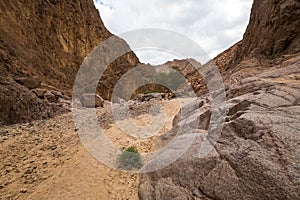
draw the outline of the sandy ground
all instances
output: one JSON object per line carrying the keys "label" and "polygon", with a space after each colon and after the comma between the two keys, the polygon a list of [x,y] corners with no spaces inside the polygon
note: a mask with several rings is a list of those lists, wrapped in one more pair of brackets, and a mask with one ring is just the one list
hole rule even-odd
{"label": "sandy ground", "polygon": [[[72,112],[49,120],[38,121],[31,123],[9,126],[0,128],[0,199],[110,199],[138,199],[137,195],[139,175],[134,173],[127,172],[123,172],[106,167],[92,156],[83,146],[78,136],[77,131],[74,125]],[[105,127],[105,133],[117,146],[124,147],[135,146],[142,153],[147,153],[153,150],[153,141],[156,136],[139,140],[122,131],[111,118],[109,113],[110,107],[108,103],[104,108],[98,109],[98,115],[102,117],[103,124],[101,126]],[[158,134],[163,134],[172,128],[172,120],[180,108],[180,103],[176,100],[160,102],[166,115],[166,119],[164,125]],[[151,116],[145,114],[135,115],[132,121],[139,126],[148,126],[151,122]]]}

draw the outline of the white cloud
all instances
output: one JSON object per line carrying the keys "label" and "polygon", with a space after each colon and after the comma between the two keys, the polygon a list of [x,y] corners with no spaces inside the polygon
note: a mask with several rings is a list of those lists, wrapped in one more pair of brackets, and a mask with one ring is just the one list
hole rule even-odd
{"label": "white cloud", "polygon": [[[212,58],[235,43],[241,40],[249,20],[251,7],[253,0],[180,0],[153,0],[149,1],[133,0],[95,0],[95,5],[100,11],[101,17],[106,27],[113,33],[117,35],[132,30],[144,28],[156,28],[172,30],[185,35],[198,43],[208,54]],[[165,62],[176,57],[166,53],[147,51],[137,51],[136,53],[142,62],[156,64]]]}

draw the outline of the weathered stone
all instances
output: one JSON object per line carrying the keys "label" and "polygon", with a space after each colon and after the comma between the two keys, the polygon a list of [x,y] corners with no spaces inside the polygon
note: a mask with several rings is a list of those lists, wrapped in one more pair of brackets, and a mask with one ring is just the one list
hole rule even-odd
{"label": "weathered stone", "polygon": [[46,89],[36,88],[37,89],[33,89],[32,92],[35,93],[38,98],[44,98],[44,96],[47,91]]}
{"label": "weathered stone", "polygon": [[[148,169],[155,160],[162,161],[166,160],[186,144],[182,143],[182,137],[192,132],[198,134],[189,149],[177,160],[163,169],[141,175],[139,193],[146,195],[151,199],[190,199],[254,199],[299,199],[300,183],[300,154],[299,150],[300,134],[300,108],[299,104],[300,88],[300,67],[299,38],[299,1],[292,0],[284,1],[255,0],[253,5],[250,23],[243,40],[235,50],[236,58],[229,58],[237,62],[220,61],[225,71],[222,71],[225,83],[227,96],[227,116],[220,116],[225,118],[224,126],[219,135],[216,135],[216,124],[208,128],[208,132],[203,133],[207,127],[202,126],[195,122],[202,116],[207,119],[211,109],[216,105],[206,107],[212,94],[201,97],[205,103],[199,110],[198,103],[192,104],[182,118],[176,117],[173,122],[174,128],[157,140],[156,146],[164,149],[153,157],[153,159],[143,168]],[[207,138],[212,148],[207,156],[199,157],[201,147],[205,144]],[[171,141],[180,145],[170,148],[166,146]],[[291,54],[279,58],[273,59],[277,56]],[[165,156],[160,158],[160,154]]]}
{"label": "weathered stone", "polygon": [[[141,175],[140,194],[144,192],[153,199],[164,199],[180,197],[182,199],[196,198],[205,199],[299,199],[300,168],[298,147],[300,139],[299,131],[300,109],[297,99],[300,94],[300,83],[295,76],[290,76],[291,72],[295,75],[300,74],[300,56],[297,60],[293,59],[289,66],[284,64],[268,68],[252,80],[260,80],[256,87],[248,90],[249,80],[242,80],[239,87],[229,88],[228,92],[235,91],[235,97],[227,100],[228,114],[222,132],[215,142],[211,155],[199,159],[199,150],[204,141],[200,134],[189,149],[181,158],[167,167],[161,170]],[[205,126],[196,126],[195,122],[210,111],[205,111],[205,105],[199,109],[198,103],[193,102],[182,116],[183,118],[174,120],[174,128],[166,134],[160,137],[156,145],[163,148],[169,141],[180,140],[178,133],[187,134],[198,129],[205,129]],[[165,153],[171,152],[175,147],[171,149],[165,148]],[[172,184],[165,182],[172,179]],[[175,188],[176,193],[171,192]],[[279,78],[276,74],[280,74]]]}
{"label": "weathered stone", "polygon": [[80,102],[81,102],[83,107],[89,108],[93,108],[102,107],[104,106],[104,100],[99,95],[90,93],[85,93],[87,94],[82,94],[82,96],[80,98]]}
{"label": "weathered stone", "polygon": [[41,83],[41,80],[37,77],[21,77],[19,78],[15,78],[15,81],[20,84],[23,85],[29,89],[34,89],[40,87]]}
{"label": "weathered stone", "polygon": [[48,91],[47,91],[44,96],[44,98],[48,100],[48,102],[54,103],[52,102],[57,102],[58,98],[52,93]]}
{"label": "weathered stone", "polygon": [[136,100],[142,102],[149,101],[153,99],[158,100],[162,100],[166,95],[159,93],[149,93],[147,94],[138,94],[136,98]]}
{"label": "weathered stone", "polygon": [[[187,80],[189,84],[190,84],[194,91],[191,91],[198,95],[207,90],[204,80],[199,70],[198,72],[198,67],[202,65],[196,61],[192,59],[188,59],[180,60],[174,59],[176,60],[170,61],[168,62],[163,65],[168,66],[176,70],[178,70],[178,73],[181,73]],[[189,93],[186,91],[183,92],[183,94],[178,94],[186,98]],[[194,65],[195,61],[197,64],[197,66]]]}
{"label": "weathered stone", "polygon": [[51,91],[52,94],[55,95],[55,96],[57,99],[62,98],[64,98],[64,94],[63,96],[62,92],[58,91]]}

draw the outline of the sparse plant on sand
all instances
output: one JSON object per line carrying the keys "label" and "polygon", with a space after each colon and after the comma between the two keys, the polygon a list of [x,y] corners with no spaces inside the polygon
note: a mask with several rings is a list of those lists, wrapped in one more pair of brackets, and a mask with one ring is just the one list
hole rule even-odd
{"label": "sparse plant on sand", "polygon": [[118,156],[118,166],[120,169],[129,170],[135,169],[139,169],[143,166],[142,165],[141,157],[138,151],[135,147],[130,147],[128,148],[123,150],[122,154]]}

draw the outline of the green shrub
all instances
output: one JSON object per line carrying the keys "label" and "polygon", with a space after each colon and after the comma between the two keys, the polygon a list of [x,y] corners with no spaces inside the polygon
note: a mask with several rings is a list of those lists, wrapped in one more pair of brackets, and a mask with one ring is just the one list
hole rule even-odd
{"label": "green shrub", "polygon": [[137,149],[134,147],[130,147],[128,148],[123,150],[122,154],[118,157],[118,166],[120,169],[129,170],[135,169],[139,169],[143,166],[142,163],[140,154],[139,154]]}
{"label": "green shrub", "polygon": [[138,153],[138,150],[134,147],[130,147],[126,149],[125,150],[125,151],[133,153]]}

